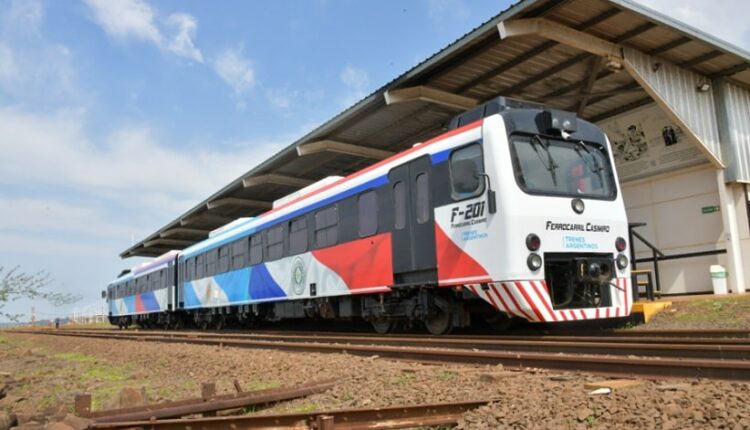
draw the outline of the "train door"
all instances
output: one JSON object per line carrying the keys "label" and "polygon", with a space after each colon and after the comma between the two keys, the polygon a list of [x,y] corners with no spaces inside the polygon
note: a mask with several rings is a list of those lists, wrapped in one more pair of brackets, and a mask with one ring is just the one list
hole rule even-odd
{"label": "train door", "polygon": [[392,188],[394,217],[394,228],[392,238],[393,266],[395,284],[429,284],[437,282],[435,236],[433,201],[431,189],[431,160],[428,154],[410,162],[392,169],[389,174],[389,182]]}

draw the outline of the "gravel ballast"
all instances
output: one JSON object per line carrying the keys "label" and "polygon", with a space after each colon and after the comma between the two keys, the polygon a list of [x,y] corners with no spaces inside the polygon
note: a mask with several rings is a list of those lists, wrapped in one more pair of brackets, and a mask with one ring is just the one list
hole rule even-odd
{"label": "gravel ballast", "polygon": [[279,404],[262,411],[246,411],[252,413],[310,412],[327,409],[390,406],[484,399],[496,399],[494,403],[465,414],[458,426],[463,429],[486,428],[540,429],[555,428],[709,428],[750,429],[750,409],[745,401],[750,397],[750,384],[702,380],[677,380],[645,381],[641,384],[602,395],[591,395],[587,384],[608,379],[600,376],[545,371],[540,369],[513,371],[496,366],[431,365],[341,354],[300,353],[266,350],[253,350],[182,344],[159,344],[131,341],[9,334],[1,334],[0,354],[3,370],[10,373],[6,399],[0,399],[0,407],[7,412],[21,414],[19,421],[38,421],[70,412],[75,392],[92,392],[95,409],[110,405],[122,388],[143,388],[150,402],[198,396],[201,382],[215,382],[219,393],[233,392],[235,379],[246,390],[295,385],[320,379],[337,378],[338,384],[327,392]]}

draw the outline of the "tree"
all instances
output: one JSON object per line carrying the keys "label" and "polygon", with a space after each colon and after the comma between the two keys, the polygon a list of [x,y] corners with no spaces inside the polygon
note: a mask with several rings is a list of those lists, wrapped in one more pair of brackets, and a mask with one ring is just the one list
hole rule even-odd
{"label": "tree", "polygon": [[12,321],[17,321],[21,315],[17,314],[11,314],[4,310],[7,304],[22,298],[43,300],[51,303],[56,306],[74,303],[80,300],[79,296],[66,293],[61,293],[47,290],[47,286],[51,283],[51,279],[48,273],[44,272],[39,272],[32,274],[23,273],[18,266],[6,271],[4,267],[0,265],[0,316],[8,319]]}

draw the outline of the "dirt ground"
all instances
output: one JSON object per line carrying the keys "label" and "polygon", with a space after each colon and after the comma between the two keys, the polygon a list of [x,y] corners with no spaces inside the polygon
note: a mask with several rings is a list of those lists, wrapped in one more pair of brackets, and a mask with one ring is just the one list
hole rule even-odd
{"label": "dirt ground", "polygon": [[338,384],[327,392],[279,404],[267,410],[247,409],[245,413],[290,412],[308,412],[338,408],[369,407],[480,399],[496,399],[493,404],[465,414],[458,427],[463,429],[486,428],[538,429],[703,428],[750,429],[750,412],[746,400],[750,394],[750,384],[699,380],[644,381],[642,385],[603,395],[591,395],[585,384],[606,379],[597,376],[536,370],[510,371],[488,366],[428,365],[338,354],[298,353],[173,344],[167,346],[142,342],[58,337],[39,335],[0,333],[0,371],[11,375],[0,378],[0,386],[6,384],[6,396],[0,400],[0,411],[17,414],[22,423],[31,421],[44,422],[72,411],[74,393],[87,392],[93,395],[93,409],[116,407],[118,394],[124,388],[144,389],[149,402],[199,396],[200,382],[215,382],[220,393],[232,392],[235,378],[247,390],[285,386],[327,378],[337,378]]}
{"label": "dirt ground", "polygon": [[672,306],[664,312],[658,314],[647,324],[640,325],[633,328],[640,330],[673,329],[741,329],[750,330],[750,294],[738,295],[731,295],[717,296],[687,300],[674,300]]}

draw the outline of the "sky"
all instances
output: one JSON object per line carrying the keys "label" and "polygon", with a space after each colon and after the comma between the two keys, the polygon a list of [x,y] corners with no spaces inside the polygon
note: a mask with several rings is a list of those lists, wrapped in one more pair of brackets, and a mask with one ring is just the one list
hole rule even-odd
{"label": "sky", "polygon": [[[366,1],[336,0],[224,1],[218,9],[213,2],[194,0],[0,0],[0,268],[18,267],[26,273],[47,272],[52,278],[49,289],[81,295],[81,302],[60,308],[35,302],[37,320],[101,309],[100,291],[122,270],[146,260],[138,258],[120,260],[119,253],[170,221],[252,167],[509,6],[511,0],[458,0]],[[641,0],[645,4],[750,51],[750,21],[734,18],[750,15],[750,3],[743,0]],[[28,321],[32,303],[21,299],[4,308]]]}

